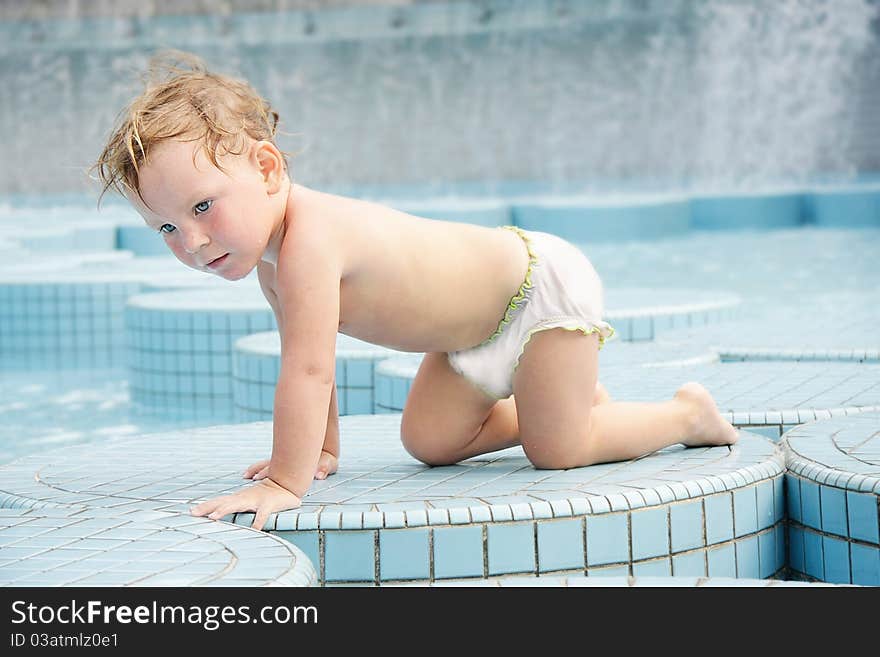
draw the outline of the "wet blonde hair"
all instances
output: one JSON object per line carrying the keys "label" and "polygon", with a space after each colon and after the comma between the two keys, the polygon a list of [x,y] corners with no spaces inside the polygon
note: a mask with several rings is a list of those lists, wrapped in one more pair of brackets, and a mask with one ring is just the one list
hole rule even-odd
{"label": "wet blonde hair", "polygon": [[[200,141],[203,150],[214,166],[223,171],[217,157],[226,154],[243,154],[252,140],[274,142],[279,119],[278,113],[246,81],[208,71],[204,61],[192,54],[174,50],[166,50],[153,55],[144,78],[145,89],[121,113],[105,147],[90,171],[96,171],[103,186],[98,202],[110,188],[124,195],[129,191],[139,195],[139,172],[154,147],[167,140]],[[286,153],[284,163],[287,170]]]}

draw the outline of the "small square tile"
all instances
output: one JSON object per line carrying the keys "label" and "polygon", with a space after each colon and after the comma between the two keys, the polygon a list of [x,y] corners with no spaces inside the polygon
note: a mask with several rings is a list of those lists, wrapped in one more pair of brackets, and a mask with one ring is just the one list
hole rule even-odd
{"label": "small square tile", "polygon": [[584,550],[584,534],[583,521],[579,519],[539,522],[537,526],[539,572],[545,572],[559,570],[571,570],[585,567]]}
{"label": "small square tile", "polygon": [[801,510],[800,483],[800,479],[787,473],[784,478],[785,486],[784,484],[787,512],[789,519],[797,522],[801,522],[802,515]]}
{"label": "small square tile", "polygon": [[483,539],[482,526],[471,527],[438,527],[433,530],[434,570],[434,577],[438,579],[460,577],[483,577]]}
{"label": "small square tile", "polygon": [[589,566],[599,565],[618,562],[625,562],[630,561],[628,519],[627,514],[605,514],[598,516],[590,516],[586,517],[587,562]]}
{"label": "small square tile", "polygon": [[761,530],[770,527],[774,524],[774,495],[773,482],[770,480],[766,480],[757,484],[756,489],[757,515],[757,530]]}
{"label": "small square tile", "polygon": [[829,536],[823,536],[824,580],[829,583],[842,584],[851,584],[849,544],[845,541]]}
{"label": "small square tile", "polygon": [[669,554],[669,528],[666,508],[661,507],[642,511],[632,511],[631,516],[632,546],[632,560],[637,561]]}
{"label": "small square tile", "polygon": [[325,581],[373,581],[375,576],[375,531],[327,531],[324,536],[324,553]]}
{"label": "small square tile", "polygon": [[777,530],[775,529],[767,532],[763,532],[757,535],[759,558],[759,578],[765,578],[770,577],[780,569],[784,564],[777,561]]}
{"label": "small square tile", "polygon": [[757,517],[756,486],[748,486],[733,491],[734,536],[738,538],[745,535],[757,532]]}
{"label": "small square tile", "polygon": [[380,579],[387,580],[429,579],[430,575],[429,558],[429,528],[393,530],[384,530],[379,533],[380,549]]}
{"label": "small square tile", "polygon": [[512,523],[514,524],[488,525],[487,532],[488,571],[489,576],[509,573],[534,572],[536,568],[535,559],[534,523]]}
{"label": "small square tile", "polygon": [[840,489],[822,485],[820,488],[820,493],[822,524],[822,528],[824,532],[838,535],[839,536],[847,536],[847,523],[846,496],[844,491]]}
{"label": "small square tile", "polygon": [[737,540],[735,544],[735,552],[737,564],[737,578],[755,579],[759,578],[760,574],[759,553],[757,536],[751,536]]}
{"label": "small square tile", "polygon": [[805,559],[804,532],[800,527],[791,526],[788,530],[788,565],[794,570],[800,573],[806,573]]}
{"label": "small square tile", "polygon": [[851,575],[853,584],[867,586],[880,586],[880,548],[866,546],[854,543],[850,544],[852,570]]}
{"label": "small square tile", "polygon": [[702,501],[694,501],[674,504],[670,505],[671,539],[671,547],[673,552],[679,552],[702,546],[704,545],[703,532],[703,506]]}
{"label": "small square tile", "polygon": [[723,545],[715,547],[710,547],[707,552],[708,572],[708,577],[736,577],[736,562],[734,545],[730,542]]}
{"label": "small square tile", "polygon": [[878,531],[878,499],[876,495],[860,493],[853,491],[847,491],[846,496],[849,527],[849,534],[852,538],[876,544],[880,543],[880,531]]}
{"label": "small square tile", "polygon": [[824,580],[824,561],[822,541],[821,535],[813,531],[805,530],[804,534],[805,572],[809,575],[820,580]]}
{"label": "small square tile", "polygon": [[709,545],[733,539],[733,526],[732,493],[724,493],[705,497],[704,501],[705,507],[706,541]]}
{"label": "small square tile", "polygon": [[821,529],[819,486],[814,483],[804,479],[800,481],[801,487],[802,523],[807,526],[818,530]]}

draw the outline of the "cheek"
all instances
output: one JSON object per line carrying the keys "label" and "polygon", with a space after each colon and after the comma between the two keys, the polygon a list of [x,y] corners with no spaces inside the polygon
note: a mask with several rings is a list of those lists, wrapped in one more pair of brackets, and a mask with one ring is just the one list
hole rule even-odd
{"label": "cheek", "polygon": [[185,264],[190,265],[192,262],[192,256],[186,252],[180,243],[176,240],[172,240],[168,239],[166,243],[168,247],[178,260]]}

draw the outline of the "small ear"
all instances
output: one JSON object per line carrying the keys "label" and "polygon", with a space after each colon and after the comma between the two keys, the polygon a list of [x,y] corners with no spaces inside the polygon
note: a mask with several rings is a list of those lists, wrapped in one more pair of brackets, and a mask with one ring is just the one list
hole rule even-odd
{"label": "small ear", "polygon": [[280,191],[282,182],[284,178],[284,167],[282,155],[275,145],[267,141],[259,141],[254,144],[253,149],[253,158],[267,186],[267,193],[274,194]]}

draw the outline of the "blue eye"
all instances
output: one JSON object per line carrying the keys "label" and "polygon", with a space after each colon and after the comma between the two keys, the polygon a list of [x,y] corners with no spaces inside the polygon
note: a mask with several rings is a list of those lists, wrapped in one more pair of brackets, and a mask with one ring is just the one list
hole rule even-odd
{"label": "blue eye", "polygon": [[159,231],[160,233],[164,233],[166,234],[171,233],[176,230],[176,227],[170,224],[167,224],[167,223],[160,226]]}
{"label": "blue eye", "polygon": [[197,204],[193,208],[194,214],[197,215],[201,214],[209,210],[212,205],[213,201],[209,200],[205,200]]}

